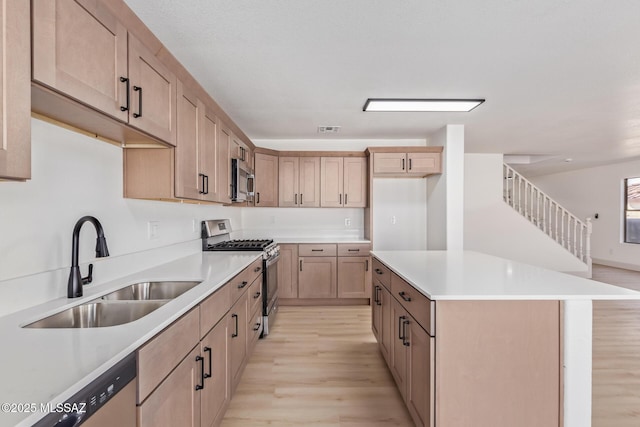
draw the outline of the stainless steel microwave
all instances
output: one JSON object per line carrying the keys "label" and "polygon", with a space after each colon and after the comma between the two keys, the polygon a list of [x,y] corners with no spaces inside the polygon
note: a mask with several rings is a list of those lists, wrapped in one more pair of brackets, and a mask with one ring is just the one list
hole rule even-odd
{"label": "stainless steel microwave", "polygon": [[231,159],[231,202],[242,202],[252,200],[254,195],[254,174],[242,164],[240,160],[236,159]]}

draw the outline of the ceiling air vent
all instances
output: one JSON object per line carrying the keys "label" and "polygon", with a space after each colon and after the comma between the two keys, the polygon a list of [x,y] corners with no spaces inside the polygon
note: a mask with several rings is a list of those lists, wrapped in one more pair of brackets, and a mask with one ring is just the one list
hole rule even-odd
{"label": "ceiling air vent", "polygon": [[340,129],[340,126],[318,126],[318,133],[338,133]]}

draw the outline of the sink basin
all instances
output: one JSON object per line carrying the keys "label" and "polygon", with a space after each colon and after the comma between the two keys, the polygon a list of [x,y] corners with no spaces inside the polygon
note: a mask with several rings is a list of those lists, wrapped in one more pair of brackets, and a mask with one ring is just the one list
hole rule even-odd
{"label": "sink basin", "polygon": [[25,326],[25,328],[86,328],[105,327],[119,325],[135,321],[157,309],[169,301],[163,301],[125,302],[91,302],[79,305]]}
{"label": "sink basin", "polygon": [[152,281],[150,282],[143,282],[130,285],[108,294],[101,297],[104,300],[166,300],[175,298],[191,289],[202,282],[196,281]]}

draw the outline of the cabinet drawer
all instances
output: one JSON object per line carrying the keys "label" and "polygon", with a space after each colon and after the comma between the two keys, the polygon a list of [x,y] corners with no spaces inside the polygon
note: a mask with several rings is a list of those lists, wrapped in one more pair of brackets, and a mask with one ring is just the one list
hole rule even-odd
{"label": "cabinet drawer", "polygon": [[435,336],[434,321],[435,311],[434,306],[434,302],[422,294],[417,290],[394,273],[391,273],[391,293],[401,304],[431,336]]}
{"label": "cabinet drawer", "polygon": [[212,295],[210,296],[200,304],[200,337],[203,338],[224,316],[231,306],[230,295],[231,287],[227,284],[225,284]]}
{"label": "cabinet drawer", "polygon": [[337,248],[338,252],[338,256],[369,256],[370,244],[366,243],[367,244],[338,244]]}
{"label": "cabinet drawer", "polygon": [[230,305],[233,305],[238,299],[242,295],[258,276],[262,274],[262,259],[258,259],[227,283],[226,286],[230,286],[230,292],[231,298]]}
{"label": "cabinet drawer", "polygon": [[141,403],[170,372],[176,367],[189,351],[197,345],[200,339],[199,328],[199,307],[196,307],[164,330],[138,350],[137,356],[138,360],[138,396],[137,403]]}
{"label": "cabinet drawer", "polygon": [[299,244],[299,257],[312,256],[337,256],[337,249],[336,244]]}
{"label": "cabinet drawer", "polygon": [[262,293],[262,288],[263,282],[262,275],[254,280],[249,289],[247,293],[247,297],[249,309],[249,313],[253,313],[257,310],[260,310],[260,313],[262,313],[262,300],[263,302]]}
{"label": "cabinet drawer", "polygon": [[373,272],[373,276],[385,286],[389,290],[391,290],[391,272],[388,268],[375,258],[373,258],[372,262]]}

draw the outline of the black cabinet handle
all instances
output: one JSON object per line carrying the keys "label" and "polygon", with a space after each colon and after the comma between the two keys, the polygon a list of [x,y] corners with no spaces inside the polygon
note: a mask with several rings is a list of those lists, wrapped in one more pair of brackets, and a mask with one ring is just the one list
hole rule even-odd
{"label": "black cabinet handle", "polygon": [[208,378],[212,377],[212,349],[209,347],[204,347],[204,352],[207,353],[208,353],[208,370],[209,372],[204,374],[204,378]]}
{"label": "black cabinet handle", "polygon": [[262,267],[257,267],[254,269],[254,273],[256,273],[260,271],[261,271]]}
{"label": "black cabinet handle", "polygon": [[412,300],[411,297],[407,296],[405,292],[403,291],[398,293],[400,294],[399,295],[404,301],[409,302]]}
{"label": "black cabinet handle", "polygon": [[232,338],[238,337],[238,315],[236,314],[232,314],[232,317],[235,318],[235,331],[232,335]]}
{"label": "black cabinet handle", "polygon": [[295,200],[294,199],[294,204],[296,205],[298,204],[297,199],[297,195],[298,197],[297,192],[294,196]]}
{"label": "black cabinet handle", "polygon": [[259,322],[257,323],[255,323],[255,325],[253,329],[254,331],[258,331],[260,329],[261,325],[261,323]]}
{"label": "black cabinet handle", "polygon": [[382,288],[378,286],[377,293],[376,292],[377,301],[377,305],[382,305],[382,303],[379,292],[381,293],[382,292]]}
{"label": "black cabinet handle", "polygon": [[196,356],[195,361],[201,363],[201,382],[200,384],[196,384],[195,389],[196,390],[202,390],[204,387],[204,358],[200,356]]}
{"label": "black cabinet handle", "polygon": [[402,169],[404,172],[405,168],[405,159],[402,159]]}
{"label": "black cabinet handle", "polygon": [[403,331],[404,333],[403,323],[406,318],[405,316],[400,316],[398,319],[398,339],[401,339],[403,342],[404,344],[404,338]]}
{"label": "black cabinet handle", "polygon": [[378,293],[378,287],[376,284],[374,287],[374,294],[373,298],[375,303],[377,304],[378,302],[378,297],[377,299]]}
{"label": "black cabinet handle", "polygon": [[247,281],[242,281],[240,285],[238,285],[238,289],[241,289],[245,287],[248,283]]}
{"label": "black cabinet handle", "polygon": [[126,106],[121,106],[120,109],[122,111],[128,111],[130,107],[130,81],[128,78],[124,77],[120,77],[120,82],[121,82],[125,83],[126,87]]}
{"label": "black cabinet handle", "polygon": [[299,271],[303,271],[302,268],[303,264],[303,260],[301,259],[300,258],[299,265]]}
{"label": "black cabinet handle", "polygon": [[261,295],[261,292],[257,292],[253,297],[254,299],[258,299]]}
{"label": "black cabinet handle", "polygon": [[342,205],[342,195],[340,192],[339,197],[339,204]]}
{"label": "black cabinet handle", "polygon": [[322,252],[325,250],[323,249],[313,249],[310,251],[315,252]]}
{"label": "black cabinet handle", "polygon": [[369,261],[367,258],[365,261],[365,271],[368,272],[369,270]]}
{"label": "black cabinet handle", "polygon": [[258,191],[256,194],[256,204],[259,204],[260,202],[260,194]]}
{"label": "black cabinet handle", "polygon": [[134,85],[133,88],[134,91],[139,92],[139,98],[138,113],[133,113],[133,117],[136,118],[142,117],[142,88]]}
{"label": "black cabinet handle", "polygon": [[402,323],[403,337],[402,339],[404,347],[405,346],[410,346],[410,342],[406,339],[406,331],[405,327],[411,322],[408,320],[404,320]]}
{"label": "black cabinet handle", "polygon": [[206,194],[205,191],[205,175],[201,173],[198,174],[201,179],[201,189],[199,190],[199,194]]}
{"label": "black cabinet handle", "polygon": [[303,203],[303,195],[304,194],[300,193],[300,205],[304,204]]}
{"label": "black cabinet handle", "polygon": [[344,205],[347,206],[348,204],[348,195],[346,192],[344,197],[345,199]]}
{"label": "black cabinet handle", "polygon": [[209,194],[209,177],[208,175],[204,175],[205,183],[205,194]]}
{"label": "black cabinet handle", "polygon": [[348,249],[348,252],[358,252],[361,250],[359,249]]}
{"label": "black cabinet handle", "polygon": [[413,169],[412,168],[412,160],[410,157],[408,161],[409,163],[409,170]]}
{"label": "black cabinet handle", "polygon": [[383,273],[380,269],[376,268],[374,271],[377,273],[375,274],[382,275],[383,275]]}

